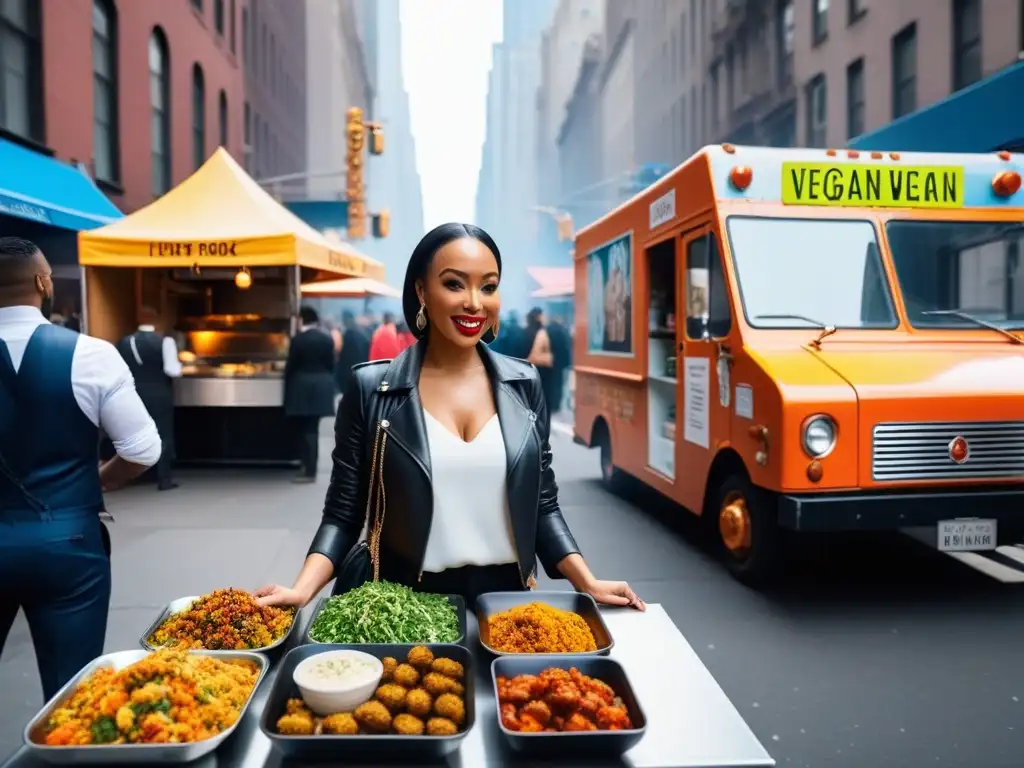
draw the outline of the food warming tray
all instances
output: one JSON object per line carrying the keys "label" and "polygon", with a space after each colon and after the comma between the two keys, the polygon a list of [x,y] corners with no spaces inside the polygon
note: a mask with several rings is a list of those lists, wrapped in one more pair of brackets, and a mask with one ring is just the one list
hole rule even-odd
{"label": "food warming tray", "polygon": [[515,607],[535,602],[544,603],[554,608],[578,614],[583,618],[592,632],[597,648],[596,650],[572,655],[593,655],[604,656],[609,654],[614,645],[614,641],[594,599],[589,595],[572,591],[529,591],[485,593],[477,598],[476,607],[480,643],[486,651],[495,656],[510,656],[533,655],[499,651],[490,646],[488,617]]}
{"label": "food warming tray", "polygon": [[[464,644],[467,633],[467,610],[465,600],[458,595],[449,594],[445,596],[456,611],[458,624],[458,635],[454,642],[456,644]],[[322,611],[327,600],[332,598],[327,597],[319,599],[307,625],[304,637],[306,643],[323,645],[325,644],[313,639],[310,634],[316,619]],[[420,643],[428,646],[430,643]],[[360,646],[363,644],[351,644]]]}
{"label": "food warming tray", "polygon": [[[141,646],[149,651],[159,650],[163,647],[150,644],[149,639],[165,620],[174,614],[188,610],[192,603],[200,599],[200,596],[189,596],[176,599],[163,608],[153,623],[147,629],[140,639]],[[261,653],[270,652],[280,647],[290,638],[298,623],[298,611],[293,612],[292,623],[283,635],[268,646],[245,650]],[[214,653],[235,652],[225,650],[203,649]]]}

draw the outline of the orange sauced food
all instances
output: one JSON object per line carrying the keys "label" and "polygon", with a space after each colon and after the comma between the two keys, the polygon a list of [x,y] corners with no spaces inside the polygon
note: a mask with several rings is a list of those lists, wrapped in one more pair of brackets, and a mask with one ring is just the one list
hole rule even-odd
{"label": "orange sauced food", "polygon": [[160,650],[119,671],[101,667],[80,684],[69,699],[49,719],[44,730],[46,746],[61,746],[178,743],[198,742],[212,737],[233,726],[254,689],[259,676],[259,667],[250,661],[224,660],[172,650]]}
{"label": "orange sauced food", "polygon": [[566,732],[631,730],[633,725],[623,702],[605,682],[582,674],[575,668],[568,669],[547,668],[538,675],[521,675],[510,679],[503,676],[496,678],[500,720],[506,729],[519,732]]}
{"label": "orange sauced food", "polygon": [[294,610],[259,606],[253,596],[242,590],[229,588],[215,591],[196,600],[187,610],[171,615],[154,631],[149,640],[152,646],[218,650],[244,650],[264,648],[274,643],[286,633],[294,620]]}
{"label": "orange sauced food", "polygon": [[578,653],[595,651],[597,647],[593,634],[583,617],[575,613],[558,609],[544,603],[535,602],[516,606],[507,611],[495,614],[488,618],[488,643],[493,649],[503,653]]}

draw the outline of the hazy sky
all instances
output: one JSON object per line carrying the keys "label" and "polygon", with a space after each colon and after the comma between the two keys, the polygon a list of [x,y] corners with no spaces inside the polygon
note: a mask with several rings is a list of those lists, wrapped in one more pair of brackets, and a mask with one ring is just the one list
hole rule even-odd
{"label": "hazy sky", "polygon": [[411,120],[422,187],[425,226],[427,230],[446,221],[472,222],[475,211],[475,195],[486,123],[486,98],[492,44],[501,39],[502,13],[501,0],[401,0],[402,44],[404,79],[410,98]]}

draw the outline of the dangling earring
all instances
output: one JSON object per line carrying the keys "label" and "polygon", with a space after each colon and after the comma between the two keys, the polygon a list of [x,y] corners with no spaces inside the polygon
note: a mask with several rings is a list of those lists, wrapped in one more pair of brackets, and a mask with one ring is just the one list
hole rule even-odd
{"label": "dangling earring", "polygon": [[492,326],[492,334],[496,339],[498,335],[500,330],[500,318],[496,318]]}
{"label": "dangling earring", "polygon": [[416,327],[419,331],[425,330],[427,323],[427,318],[425,312],[425,303],[421,303],[420,308],[416,315],[415,323]]}

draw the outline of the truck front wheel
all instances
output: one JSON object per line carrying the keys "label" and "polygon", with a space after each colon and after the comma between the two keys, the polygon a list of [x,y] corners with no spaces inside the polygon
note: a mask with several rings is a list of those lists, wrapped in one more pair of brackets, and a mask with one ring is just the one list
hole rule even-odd
{"label": "truck front wheel", "polygon": [[751,586],[761,586],[777,576],[782,560],[781,545],[781,532],[778,525],[775,500],[772,494],[753,485],[744,474],[731,474],[720,484],[712,510],[713,517],[726,566],[736,579]]}
{"label": "truck front wheel", "polygon": [[614,465],[611,439],[609,431],[603,424],[597,429],[594,441],[599,449],[600,455],[601,482],[605,489],[612,493],[619,493],[623,486],[623,475]]}

